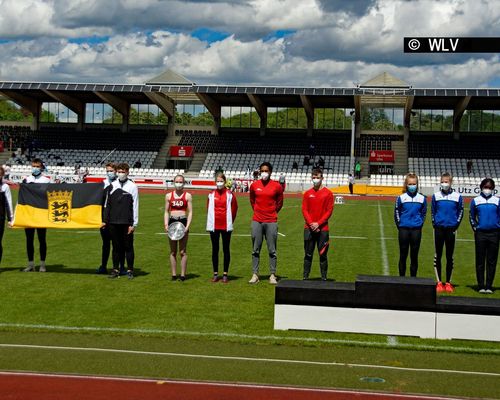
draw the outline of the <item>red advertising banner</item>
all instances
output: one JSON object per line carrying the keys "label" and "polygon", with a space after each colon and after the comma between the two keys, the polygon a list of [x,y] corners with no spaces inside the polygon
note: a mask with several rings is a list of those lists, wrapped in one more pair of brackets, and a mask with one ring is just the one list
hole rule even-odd
{"label": "red advertising banner", "polygon": [[0,141],[0,152],[4,152],[4,142],[2,141]]}
{"label": "red advertising banner", "polygon": [[170,156],[175,157],[192,157],[194,153],[194,147],[192,146],[170,146]]}
{"label": "red advertising banner", "polygon": [[390,150],[371,150],[369,154],[369,162],[395,163],[394,162],[394,151]]}

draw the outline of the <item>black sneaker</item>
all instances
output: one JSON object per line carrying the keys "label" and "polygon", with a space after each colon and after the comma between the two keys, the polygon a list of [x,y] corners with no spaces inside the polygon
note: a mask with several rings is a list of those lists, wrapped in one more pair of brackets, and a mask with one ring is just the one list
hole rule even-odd
{"label": "black sneaker", "polygon": [[179,279],[180,279],[181,282],[184,282],[186,279],[186,277],[181,275]]}
{"label": "black sneaker", "polygon": [[172,275],[171,280],[172,281],[177,281],[177,276],[176,275]]}
{"label": "black sneaker", "polygon": [[118,270],[114,270],[114,268],[108,276],[108,278],[112,279],[119,278],[120,276],[120,274]]}
{"label": "black sneaker", "polygon": [[134,278],[133,271],[129,270],[128,272],[127,270],[127,276],[129,280],[133,279]]}
{"label": "black sneaker", "polygon": [[99,274],[105,275],[108,274],[107,269],[105,267],[101,266],[96,269],[96,273]]}

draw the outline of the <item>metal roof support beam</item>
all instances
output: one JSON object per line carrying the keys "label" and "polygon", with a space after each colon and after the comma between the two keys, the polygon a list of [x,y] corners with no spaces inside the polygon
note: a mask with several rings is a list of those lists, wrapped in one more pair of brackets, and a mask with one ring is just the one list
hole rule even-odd
{"label": "metal roof support beam", "polygon": [[307,119],[307,134],[308,136],[312,136],[313,132],[314,122],[314,107],[310,99],[307,95],[300,95],[300,99],[303,107],[304,108]]}
{"label": "metal roof support beam", "polygon": [[258,95],[252,94],[247,93],[247,97],[259,116],[260,120],[260,136],[265,136],[267,125],[267,107],[260,97]]}
{"label": "metal roof support beam", "polygon": [[161,93],[151,92],[143,92],[153,103],[159,107],[161,111],[165,113],[168,118],[171,118],[175,116],[175,105],[168,97]]}
{"label": "metal roof support beam", "polygon": [[454,136],[457,140],[459,138],[460,126],[460,122],[463,115],[471,99],[471,96],[463,96],[458,102],[455,107],[453,115],[453,128]]}
{"label": "metal roof support beam", "polygon": [[213,116],[215,125],[215,133],[218,134],[221,123],[221,104],[214,100],[210,95],[202,93],[195,93],[203,104],[211,114]]}
{"label": "metal roof support beam", "polygon": [[360,127],[361,115],[361,96],[359,95],[354,95],[354,109],[355,113],[354,113],[355,133],[356,137],[360,138],[361,131]]}
{"label": "metal roof support beam", "polygon": [[122,131],[127,132],[129,128],[130,104],[126,101],[117,96],[110,93],[104,92],[94,91],[93,93],[106,103],[112,107],[118,112],[122,115]]}
{"label": "metal roof support beam", "polygon": [[42,89],[43,92],[56,101],[62,104],[75,113],[78,117],[77,130],[82,132],[83,128],[85,119],[85,103],[82,101],[61,91],[54,91],[50,90]]}
{"label": "metal roof support beam", "polygon": [[41,102],[33,98],[24,95],[16,91],[4,90],[0,92],[3,96],[17,104],[28,111],[33,115],[33,129],[38,131],[40,122],[41,110]]}

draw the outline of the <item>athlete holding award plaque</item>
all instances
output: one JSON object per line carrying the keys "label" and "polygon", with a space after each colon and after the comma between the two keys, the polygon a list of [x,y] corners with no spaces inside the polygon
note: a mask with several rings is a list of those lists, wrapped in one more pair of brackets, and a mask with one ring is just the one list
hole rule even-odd
{"label": "athlete holding award plaque", "polygon": [[165,200],[165,210],[164,219],[165,229],[169,237],[170,251],[170,260],[172,281],[177,280],[177,252],[179,252],[181,257],[181,270],[180,281],[186,280],[187,261],[187,255],[186,250],[188,238],[188,233],[192,218],[192,198],[191,194],[184,191],[185,179],[183,175],[177,175],[174,179],[174,184],[175,190],[167,194]]}

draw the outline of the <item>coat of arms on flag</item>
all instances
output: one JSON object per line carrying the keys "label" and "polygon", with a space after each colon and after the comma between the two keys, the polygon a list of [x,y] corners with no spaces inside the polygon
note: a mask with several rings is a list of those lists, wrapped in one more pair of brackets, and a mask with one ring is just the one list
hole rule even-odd
{"label": "coat of arms on flag", "polygon": [[53,191],[51,192],[47,191],[48,207],[49,211],[48,215],[49,217],[49,221],[53,223],[67,223],[71,221],[72,198],[73,192],[71,191]]}

